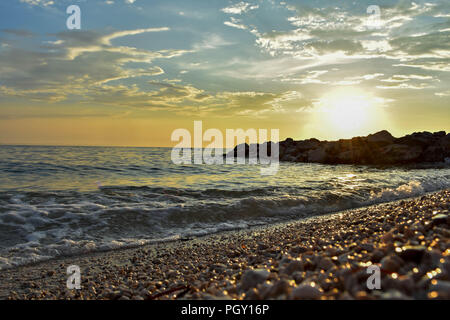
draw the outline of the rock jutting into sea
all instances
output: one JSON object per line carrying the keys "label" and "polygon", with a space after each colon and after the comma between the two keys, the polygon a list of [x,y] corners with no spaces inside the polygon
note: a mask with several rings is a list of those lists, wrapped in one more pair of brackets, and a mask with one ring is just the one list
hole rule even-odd
{"label": "rock jutting into sea", "polygon": [[[296,141],[291,138],[279,142],[279,157],[280,161],[334,164],[390,165],[398,165],[420,163],[429,163],[448,162],[450,159],[450,133],[448,134],[444,131],[434,132],[418,132],[398,138],[393,137],[388,131],[384,130],[364,137],[355,137],[351,139],[341,139],[337,141],[323,141],[313,138],[305,140]],[[247,143],[237,146],[227,154],[236,157],[240,147],[245,151],[245,157],[249,157],[252,153],[252,148]],[[270,155],[274,142],[267,142],[267,153]],[[261,143],[256,146],[256,153],[259,157],[259,152]]]}

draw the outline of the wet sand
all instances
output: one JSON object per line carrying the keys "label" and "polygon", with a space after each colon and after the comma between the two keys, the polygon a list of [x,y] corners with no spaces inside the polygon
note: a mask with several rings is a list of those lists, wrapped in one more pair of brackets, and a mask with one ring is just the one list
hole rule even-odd
{"label": "wet sand", "polygon": [[[62,258],[2,271],[0,275],[0,299],[194,299],[450,299],[450,189],[417,198],[370,206],[297,221],[195,238],[73,257]],[[69,265],[78,265],[81,270],[81,290],[70,290],[66,288],[67,275],[66,270]],[[374,264],[380,268],[380,289],[369,289],[367,285],[367,268]]]}

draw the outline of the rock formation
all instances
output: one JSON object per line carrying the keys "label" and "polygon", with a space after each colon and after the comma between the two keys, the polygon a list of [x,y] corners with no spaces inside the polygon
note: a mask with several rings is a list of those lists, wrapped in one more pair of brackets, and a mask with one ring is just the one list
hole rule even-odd
{"label": "rock formation", "polygon": [[[388,131],[384,130],[377,133],[369,135],[365,137],[355,137],[351,139],[343,139],[336,141],[321,141],[314,139],[295,141],[291,138],[279,142],[279,157],[280,161],[321,163],[326,164],[398,165],[416,163],[445,162],[450,160],[450,135],[443,131],[433,133],[427,132],[421,132],[415,133],[399,138],[395,138]],[[245,156],[249,157],[251,147],[245,143]],[[232,156],[237,156],[238,145],[230,152]],[[267,147],[269,155],[274,143],[269,142]],[[257,145],[258,153],[261,145]]]}

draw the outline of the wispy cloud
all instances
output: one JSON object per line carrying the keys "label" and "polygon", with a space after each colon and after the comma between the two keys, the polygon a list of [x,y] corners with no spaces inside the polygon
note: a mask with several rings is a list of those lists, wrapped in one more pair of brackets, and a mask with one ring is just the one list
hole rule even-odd
{"label": "wispy cloud", "polygon": [[240,2],[238,3],[222,9],[223,12],[226,13],[231,14],[235,14],[239,15],[247,12],[253,10],[257,9],[260,7],[258,5],[254,5],[246,2]]}

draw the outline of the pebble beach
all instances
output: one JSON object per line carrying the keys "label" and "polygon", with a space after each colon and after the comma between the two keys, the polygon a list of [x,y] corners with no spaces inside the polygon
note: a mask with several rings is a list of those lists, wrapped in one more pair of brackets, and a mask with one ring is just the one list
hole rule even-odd
{"label": "pebble beach", "polygon": [[[446,189],[414,198],[381,204],[294,221],[242,230],[143,246],[97,253],[74,257],[66,257],[4,270],[0,274],[0,299],[95,299],[146,300],[169,299],[411,299],[450,299],[450,190]],[[67,275],[66,270],[69,265],[78,265],[81,270],[81,290],[71,290],[66,287]],[[367,267],[377,265],[381,271],[380,289],[369,289],[367,285],[368,274]]]}

